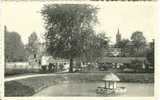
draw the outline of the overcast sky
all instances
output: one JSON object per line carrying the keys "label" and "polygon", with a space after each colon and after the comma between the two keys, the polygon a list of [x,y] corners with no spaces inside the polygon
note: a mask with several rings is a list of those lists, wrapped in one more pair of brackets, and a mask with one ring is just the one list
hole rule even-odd
{"label": "overcast sky", "polygon": [[[118,28],[119,28],[122,38],[130,38],[130,37],[133,32],[138,30],[143,32],[144,36],[146,37],[147,41],[151,41],[154,37],[157,32],[157,23],[156,25],[157,19],[157,7],[156,2],[124,2],[120,3],[114,2],[109,2],[104,3],[100,3],[94,4],[99,7],[101,8],[98,10],[98,17],[99,23],[97,26],[97,31],[102,31],[106,32],[107,36],[109,36],[113,44],[115,41],[115,36],[117,32]],[[36,32],[40,39],[41,38],[42,38],[45,31],[42,17],[40,13],[39,13],[43,6],[44,2],[3,2],[2,8],[2,14],[3,24],[6,25],[9,31],[14,31],[18,32],[21,36],[23,42],[25,45],[28,41],[28,37],[32,32]]]}

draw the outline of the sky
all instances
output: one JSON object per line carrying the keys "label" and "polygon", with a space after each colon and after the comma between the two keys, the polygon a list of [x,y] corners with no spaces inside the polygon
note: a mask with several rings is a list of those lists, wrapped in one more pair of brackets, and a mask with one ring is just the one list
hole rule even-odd
{"label": "sky", "polygon": [[[123,38],[130,38],[132,33],[136,31],[142,31],[147,41],[152,41],[152,39],[154,39],[156,34],[158,34],[157,29],[157,7],[156,2],[118,2],[120,3],[114,2],[107,2],[105,3],[91,3],[94,5],[98,7],[99,7],[99,9],[97,15],[99,22],[96,26],[96,30],[99,32],[105,32],[108,37],[110,37],[111,43],[115,43],[115,37],[117,33],[118,27]],[[44,22],[42,17],[40,13],[40,11],[45,3],[46,2],[3,2],[2,7],[2,17],[3,25],[7,26],[8,31],[15,31],[19,33],[24,44],[28,43],[28,37],[31,33],[36,32],[41,41],[43,41],[43,35],[45,31],[44,26]]]}

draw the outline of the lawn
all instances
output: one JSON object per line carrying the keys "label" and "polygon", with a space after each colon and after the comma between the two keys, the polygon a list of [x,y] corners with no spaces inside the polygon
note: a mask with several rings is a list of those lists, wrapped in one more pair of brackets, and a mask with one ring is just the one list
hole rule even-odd
{"label": "lawn", "polygon": [[[14,81],[5,82],[5,96],[31,96],[41,90],[47,87],[52,85],[61,84],[62,82],[68,80],[66,81],[75,82],[90,81],[94,82],[95,81],[101,81],[101,80],[106,73],[104,72],[100,72],[102,73],[72,73],[58,74],[53,76],[49,76],[35,77],[25,79]],[[122,82],[130,82],[147,83],[153,83],[154,81],[154,74],[152,73],[117,73],[118,77],[120,78]]]}

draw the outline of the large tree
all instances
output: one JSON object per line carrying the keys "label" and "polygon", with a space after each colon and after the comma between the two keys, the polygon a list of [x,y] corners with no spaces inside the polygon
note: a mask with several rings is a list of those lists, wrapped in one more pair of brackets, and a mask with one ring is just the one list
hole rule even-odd
{"label": "large tree", "polygon": [[52,56],[57,57],[70,59],[70,67],[69,71],[72,72],[73,72],[73,62],[74,58],[80,57],[90,50],[91,44],[93,43],[92,39],[93,40],[95,32],[94,33],[93,26],[96,24],[97,20],[96,11],[97,13],[97,8],[91,5],[83,4],[85,5],[78,4],[72,5],[74,4],[65,4],[57,5],[59,4],[56,4],[52,5],[45,5],[41,12],[44,18],[46,27],[46,32],[45,36],[46,38],[47,50]]}
{"label": "large tree", "polygon": [[134,46],[135,50],[135,56],[142,56],[143,55],[144,56],[146,45],[146,40],[144,36],[143,37],[143,32],[137,31],[136,31],[132,34],[131,39],[131,40]]}
{"label": "large tree", "polygon": [[11,62],[24,61],[26,59],[25,55],[24,44],[22,43],[20,35],[16,32],[10,32],[6,30],[5,33],[5,54],[6,62]]}

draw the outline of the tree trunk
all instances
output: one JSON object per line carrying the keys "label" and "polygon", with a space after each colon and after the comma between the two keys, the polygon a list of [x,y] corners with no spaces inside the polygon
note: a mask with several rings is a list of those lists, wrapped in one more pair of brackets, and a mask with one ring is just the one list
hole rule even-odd
{"label": "tree trunk", "polygon": [[70,61],[70,65],[69,72],[71,72],[72,74],[73,70],[73,59],[71,57]]}

